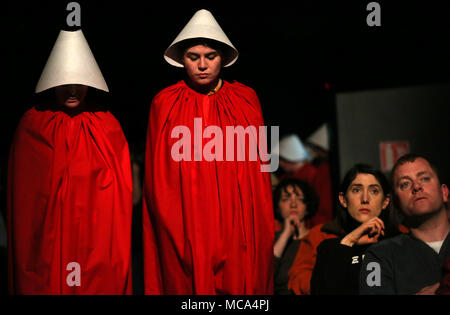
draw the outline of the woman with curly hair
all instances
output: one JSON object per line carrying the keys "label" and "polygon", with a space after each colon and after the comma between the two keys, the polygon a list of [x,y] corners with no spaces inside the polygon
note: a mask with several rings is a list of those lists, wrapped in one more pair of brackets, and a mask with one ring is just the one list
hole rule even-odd
{"label": "woman with curly hair", "polygon": [[287,287],[288,281],[288,272],[296,256],[301,241],[309,232],[309,228],[305,225],[306,220],[311,218],[316,214],[318,206],[318,198],[316,193],[307,183],[297,179],[285,179],[278,184],[275,189],[273,194],[275,217],[279,226],[279,230],[275,233],[274,256],[274,294],[288,294],[290,293]]}

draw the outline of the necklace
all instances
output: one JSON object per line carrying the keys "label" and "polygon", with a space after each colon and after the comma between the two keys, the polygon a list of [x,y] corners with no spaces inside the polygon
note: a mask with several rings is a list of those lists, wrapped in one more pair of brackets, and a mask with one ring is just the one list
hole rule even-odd
{"label": "necklace", "polygon": [[213,95],[222,87],[222,83],[223,83],[222,79],[219,79],[217,86],[212,90],[206,94],[209,95],[207,96]]}

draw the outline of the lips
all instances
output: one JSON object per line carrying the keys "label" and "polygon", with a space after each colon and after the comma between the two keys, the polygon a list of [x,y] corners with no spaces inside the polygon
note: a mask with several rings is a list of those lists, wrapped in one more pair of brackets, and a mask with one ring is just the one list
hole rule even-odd
{"label": "lips", "polygon": [[414,199],[414,203],[418,201],[425,200],[428,198],[421,196],[423,197],[419,197]]}
{"label": "lips", "polygon": [[204,79],[208,77],[210,75],[206,74],[201,73],[203,74],[198,74],[198,77],[202,79]]}
{"label": "lips", "polygon": [[359,209],[359,212],[366,214],[370,213],[370,210],[366,208],[361,208],[363,209]]}

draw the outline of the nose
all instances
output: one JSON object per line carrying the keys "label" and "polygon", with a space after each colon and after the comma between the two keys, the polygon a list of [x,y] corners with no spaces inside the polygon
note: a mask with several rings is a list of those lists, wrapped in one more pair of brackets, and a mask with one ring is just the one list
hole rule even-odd
{"label": "nose", "polygon": [[365,190],[361,195],[361,203],[364,204],[368,204],[369,202],[369,194],[368,190]]}
{"label": "nose", "polygon": [[77,86],[75,84],[71,84],[69,87],[70,96],[71,94],[72,96],[76,94],[77,90]]}
{"label": "nose", "polygon": [[290,203],[291,208],[293,208],[297,207],[297,200],[294,196],[294,198],[291,198]]}
{"label": "nose", "polygon": [[203,57],[199,58],[198,70],[199,69],[201,71],[205,71],[208,67],[207,62],[205,57]]}
{"label": "nose", "polygon": [[423,190],[423,188],[420,182],[420,181],[417,180],[413,182],[413,186],[412,193],[414,194],[418,193],[418,192]]}

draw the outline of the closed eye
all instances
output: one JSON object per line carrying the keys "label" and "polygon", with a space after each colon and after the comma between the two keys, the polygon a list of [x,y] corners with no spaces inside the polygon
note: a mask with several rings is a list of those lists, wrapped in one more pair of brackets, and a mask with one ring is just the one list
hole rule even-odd
{"label": "closed eye", "polygon": [[187,52],[186,57],[193,61],[197,60],[199,57],[199,55],[194,53],[188,53]]}
{"label": "closed eye", "polygon": [[217,53],[211,53],[207,55],[206,54],[206,58],[210,59],[208,60],[212,60],[214,59],[218,56]]}

